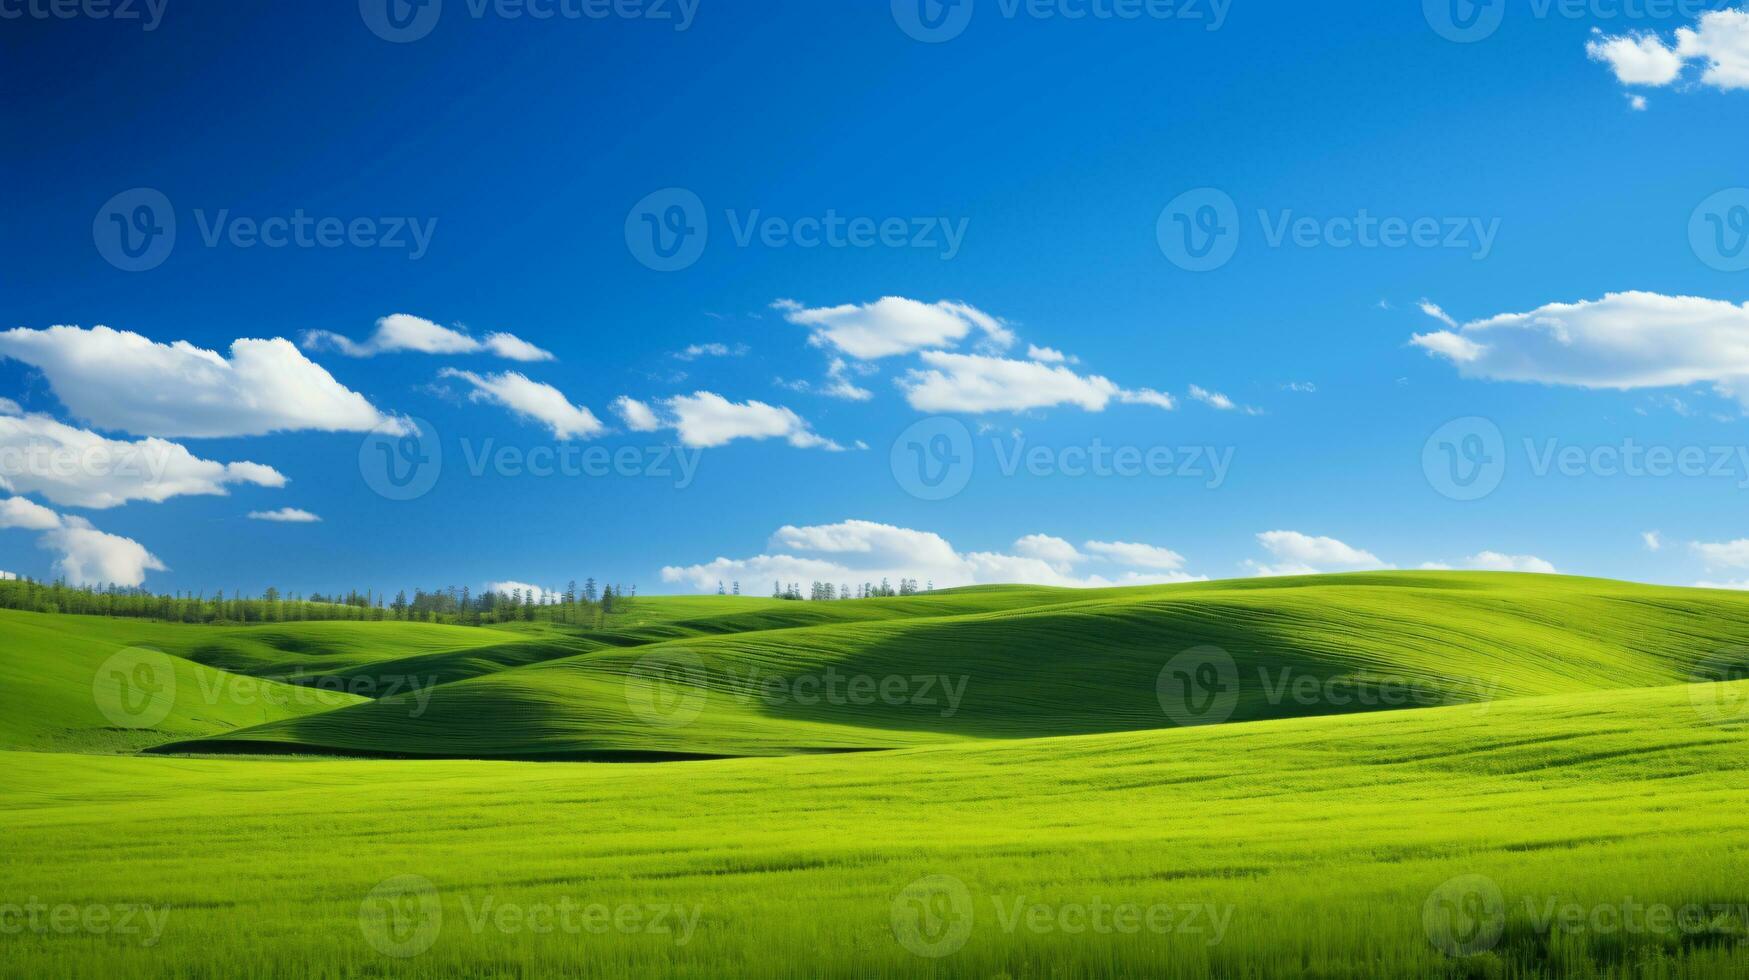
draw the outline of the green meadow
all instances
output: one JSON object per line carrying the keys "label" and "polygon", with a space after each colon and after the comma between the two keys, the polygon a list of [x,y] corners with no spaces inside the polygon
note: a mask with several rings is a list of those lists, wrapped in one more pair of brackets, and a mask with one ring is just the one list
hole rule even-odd
{"label": "green meadow", "polygon": [[411,623],[291,623],[235,627],[0,611],[0,827],[0,970],[17,977],[459,976],[464,977],[1749,977],[1749,681],[1749,595],[1568,578],[1464,573],[1374,573],[1096,591],[996,588],[817,604],[737,597],[637,598],[599,626],[448,627]]}

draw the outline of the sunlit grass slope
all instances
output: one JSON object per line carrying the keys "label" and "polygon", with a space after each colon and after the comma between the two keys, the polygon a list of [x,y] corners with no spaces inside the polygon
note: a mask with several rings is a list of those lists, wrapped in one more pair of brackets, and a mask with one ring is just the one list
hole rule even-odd
{"label": "sunlit grass slope", "polygon": [[127,621],[0,611],[0,748],[89,752],[132,751],[167,741],[202,736],[357,703],[362,699],[344,693],[305,689],[228,673],[169,654],[152,643],[172,635],[199,636],[199,627],[171,627]]}
{"label": "sunlit grass slope", "polygon": [[[144,905],[167,911],[160,939],[84,932],[7,935],[0,973],[19,977],[298,976],[1055,977],[1729,977],[1749,975],[1743,908],[1749,863],[1743,832],[1749,804],[1749,684],[1581,693],[1458,707],[1021,741],[968,742],[885,753],[617,766],[438,761],[133,758],[0,754],[0,894],[80,907]],[[541,928],[564,905],[633,911],[597,932]],[[1165,930],[1089,928],[1100,908],[1166,909]],[[961,886],[969,917],[947,900],[911,901],[913,881]],[[1626,907],[1702,911],[1677,922],[1641,913],[1631,928],[1597,912]],[[1497,887],[1501,902],[1491,908],[1440,886],[1455,879]],[[369,897],[386,880],[414,896],[392,903]],[[1454,930],[1441,896],[1479,918]],[[650,931],[654,909],[673,906],[673,930]],[[944,928],[919,932],[919,915],[938,912]],[[1549,919],[1549,908],[1578,908],[1579,918]],[[1453,937],[1476,944],[1448,954]]]}
{"label": "sunlit grass slope", "polygon": [[[1749,664],[1749,596],[1559,577],[1449,573],[1379,573],[1084,592],[1034,589],[967,590],[884,602],[772,603],[738,612],[739,600],[640,600],[640,608],[659,612],[668,601],[692,608],[642,629],[653,644],[614,646],[444,685],[424,699],[393,697],[328,713],[273,722],[172,751],[324,751],[453,757],[594,758],[755,755],[894,747],[961,738],[1018,738],[1169,727],[1188,721],[1242,721],[1657,685],[1731,676]],[[1166,679],[1230,656],[1218,683],[1234,700],[1213,718],[1173,711]]]}

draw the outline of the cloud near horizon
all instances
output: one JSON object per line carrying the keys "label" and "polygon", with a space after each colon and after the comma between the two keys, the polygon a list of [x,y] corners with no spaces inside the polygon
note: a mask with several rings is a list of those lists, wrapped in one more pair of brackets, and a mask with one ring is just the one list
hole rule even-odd
{"label": "cloud near horizon", "polygon": [[60,554],[53,567],[56,573],[75,586],[115,585],[130,588],[142,586],[149,571],[169,571],[165,564],[135,540],[98,531],[84,518],[62,515],[22,497],[0,499],[0,530],[17,529],[38,533],[39,548]]}
{"label": "cloud near horizon", "polygon": [[1075,566],[1091,560],[1067,541],[1038,533],[1017,539],[1010,552],[960,552],[939,534],[862,520],[848,520],[836,524],[780,528],[767,543],[766,553],[739,559],[720,557],[708,563],[663,568],[662,581],[687,585],[699,591],[714,592],[719,583],[742,582],[744,593],[759,594],[767,584],[821,581],[853,585],[911,578],[940,589],[978,584],[1024,584],[1084,588],[1194,581],[1199,579],[1177,570],[1165,571],[1158,564],[1174,552],[1145,545],[1111,545],[1114,549],[1144,549],[1155,565],[1117,571],[1111,576],[1076,574]]}

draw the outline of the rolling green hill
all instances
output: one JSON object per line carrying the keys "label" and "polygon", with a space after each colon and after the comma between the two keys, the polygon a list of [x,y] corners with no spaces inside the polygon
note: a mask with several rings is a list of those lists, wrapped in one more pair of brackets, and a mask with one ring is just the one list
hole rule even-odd
{"label": "rolling green hill", "polygon": [[[1358,575],[1198,584],[1086,592],[1042,589],[961,590],[902,599],[803,604],[741,599],[639,600],[649,622],[621,624],[577,655],[502,660],[418,698],[406,694],[165,747],[180,752],[296,751],[471,758],[562,758],[711,757],[888,748],[958,739],[1028,738],[1475,702],[1506,698],[1665,685],[1732,675],[1749,665],[1749,597],[1735,593],[1650,587],[1576,578],[1465,573],[1371,573]],[[1199,677],[1221,691],[1211,714],[1196,709]]]}
{"label": "rolling green hill", "polygon": [[[1032,977],[1735,977],[1749,974],[1749,853],[1742,845],[1749,779],[1749,683],[1582,693],[1444,708],[1059,738],[968,742],[870,754],[614,766],[441,761],[136,758],[0,753],[1,893],[101,909],[142,906],[163,912],[161,934],[8,935],[3,973],[19,976],[247,976],[276,969],[317,976]],[[1131,931],[1114,929],[1115,909],[1132,910]]]}

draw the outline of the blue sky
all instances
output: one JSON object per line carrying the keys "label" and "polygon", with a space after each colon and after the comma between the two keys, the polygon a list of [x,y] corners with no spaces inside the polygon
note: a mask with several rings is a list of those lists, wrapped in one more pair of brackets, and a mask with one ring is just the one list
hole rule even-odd
{"label": "blue sky", "polygon": [[[608,579],[656,592],[817,577],[1104,582],[1389,566],[1518,567],[1676,583],[1749,580],[1743,496],[1749,481],[1745,275],[1735,258],[1749,195],[1743,15],[1680,4],[1651,18],[1636,4],[1482,4],[1467,35],[1438,1],[1343,10],[1324,5],[969,2],[925,43],[909,3],[640,4],[597,18],[597,5],[443,0],[391,24],[371,0],[330,12],[171,1],[133,17],[55,16],[13,0],[0,5],[8,109],[0,370],[13,516],[0,533],[0,570],[40,577],[140,578],[153,590],[320,590]],[[152,460],[187,451],[175,474],[43,476],[16,449],[150,439]],[[420,496],[374,490],[370,470],[398,452],[409,417],[444,457]],[[1176,460],[1225,458],[1223,475],[1065,473],[1095,444]],[[1231,258],[1203,272],[1187,258],[1179,220],[1220,231]],[[1346,245],[1360,216],[1436,230],[1422,241]],[[920,492],[914,463],[967,458],[958,493]],[[1627,475],[1610,461],[1639,446],[1706,465]],[[834,215],[888,241],[816,243],[814,224]],[[168,213],[177,232],[136,258],[116,250]],[[262,244],[256,226],[309,219],[305,243]],[[1494,488],[1480,496],[1441,477],[1454,453]],[[691,231],[673,260],[658,257],[649,223]],[[623,450],[641,462],[590,476],[586,453]],[[542,478],[499,463],[504,449],[566,469]],[[383,318],[393,337],[440,353],[368,345]],[[1045,448],[1048,464],[1003,471],[1018,449]],[[249,518],[288,507],[321,517],[315,524]],[[667,446],[700,456],[686,480]]]}

